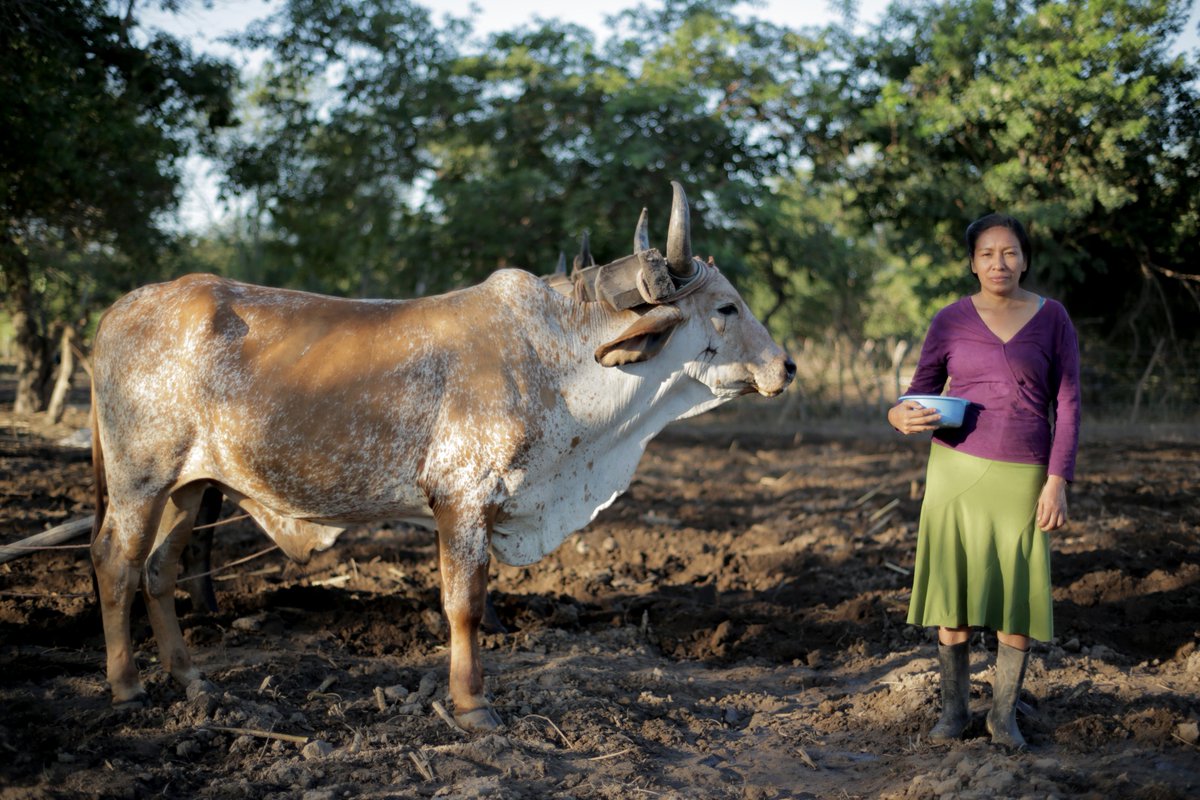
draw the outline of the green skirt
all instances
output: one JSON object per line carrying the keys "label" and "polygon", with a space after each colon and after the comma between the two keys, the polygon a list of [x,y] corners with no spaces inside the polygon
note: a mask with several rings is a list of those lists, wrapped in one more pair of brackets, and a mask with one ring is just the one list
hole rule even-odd
{"label": "green skirt", "polygon": [[966,625],[1047,641],[1053,637],[1052,603],[1048,535],[1036,525],[1036,504],[1046,478],[1045,466],[987,460],[933,443],[928,464],[926,490],[920,517],[913,586],[908,618],[910,624],[956,628]]}

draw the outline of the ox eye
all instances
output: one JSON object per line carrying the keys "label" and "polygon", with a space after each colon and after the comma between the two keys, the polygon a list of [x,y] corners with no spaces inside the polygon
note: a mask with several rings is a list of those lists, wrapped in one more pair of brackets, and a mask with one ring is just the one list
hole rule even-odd
{"label": "ox eye", "polygon": [[717,312],[725,316],[735,316],[739,313],[736,305],[731,303],[718,307]]}

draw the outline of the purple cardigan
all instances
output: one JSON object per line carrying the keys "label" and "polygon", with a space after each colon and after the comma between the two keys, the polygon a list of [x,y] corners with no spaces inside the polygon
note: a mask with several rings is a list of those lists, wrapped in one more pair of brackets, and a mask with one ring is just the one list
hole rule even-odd
{"label": "purple cardigan", "polygon": [[1065,308],[1056,301],[1046,300],[1030,321],[1005,344],[986,326],[969,296],[950,304],[936,314],[930,326],[908,394],[951,394],[971,401],[960,428],[940,428],[932,435],[937,443],[976,456],[1000,461],[1047,465],[1048,473],[1073,481],[1080,423],[1079,358],[1077,336]]}

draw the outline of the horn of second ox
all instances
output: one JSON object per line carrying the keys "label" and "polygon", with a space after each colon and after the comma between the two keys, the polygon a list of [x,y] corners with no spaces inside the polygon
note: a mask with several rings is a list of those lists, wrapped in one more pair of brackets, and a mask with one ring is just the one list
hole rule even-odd
{"label": "horn of second ox", "polygon": [[643,207],[635,231],[633,246],[633,254],[637,254],[650,249],[650,245],[648,229],[648,211]]}

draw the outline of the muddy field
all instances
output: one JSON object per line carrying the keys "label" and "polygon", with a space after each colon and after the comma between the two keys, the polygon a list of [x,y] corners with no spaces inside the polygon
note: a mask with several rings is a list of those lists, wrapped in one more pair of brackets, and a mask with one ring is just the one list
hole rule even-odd
{"label": "muddy field", "polygon": [[[46,550],[0,566],[0,798],[87,797],[248,798],[441,797],[545,798],[1002,797],[1186,798],[1200,794],[1200,445],[1195,437],[1116,429],[1088,432],[1071,496],[1073,524],[1053,539],[1057,640],[1036,647],[1026,684],[1028,754],[1006,754],[990,745],[982,722],[990,701],[990,640],[978,634],[972,644],[972,724],[963,743],[933,747],[922,738],[938,712],[931,636],[904,623],[927,443],[870,432],[751,430],[742,412],[670,429],[651,445],[630,490],[585,531],[533,568],[493,567],[493,599],[508,633],[484,636],[486,681],[506,726],[494,735],[465,735],[443,720],[448,658],[431,535],[401,526],[355,531],[305,566],[290,563],[245,521],[217,529],[218,613],[193,612],[185,594],[178,602],[188,644],[219,691],[188,696],[159,670],[144,613],[135,610],[135,639],[153,707],[128,713],[111,710],[102,671],[103,643],[85,549]],[[57,429],[0,414],[0,544],[92,511],[89,453],[57,442],[83,420],[79,408]]]}

